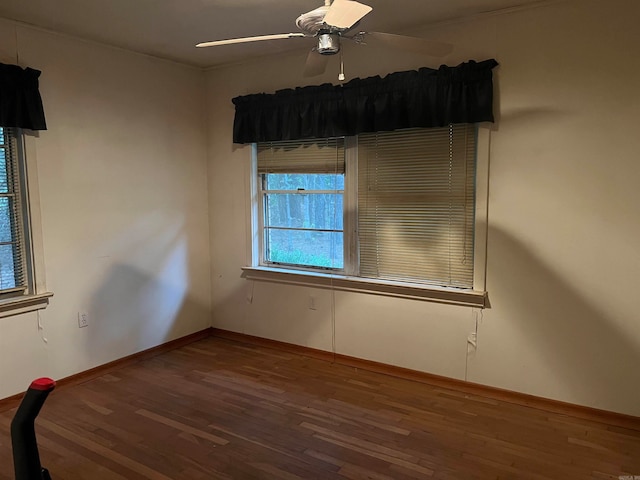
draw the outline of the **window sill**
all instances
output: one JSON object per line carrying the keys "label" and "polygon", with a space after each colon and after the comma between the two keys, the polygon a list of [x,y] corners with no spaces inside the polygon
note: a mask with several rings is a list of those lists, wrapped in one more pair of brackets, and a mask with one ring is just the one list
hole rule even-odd
{"label": "window sill", "polygon": [[0,318],[21,314],[43,309],[47,307],[49,303],[49,299],[53,296],[53,292],[45,292],[45,293],[0,299]]}
{"label": "window sill", "polygon": [[457,289],[418,284],[395,282],[313,272],[265,267],[242,267],[244,279],[314,287],[319,288],[331,288],[336,290],[387,296],[482,308],[487,307],[487,294],[483,291],[461,290]]}

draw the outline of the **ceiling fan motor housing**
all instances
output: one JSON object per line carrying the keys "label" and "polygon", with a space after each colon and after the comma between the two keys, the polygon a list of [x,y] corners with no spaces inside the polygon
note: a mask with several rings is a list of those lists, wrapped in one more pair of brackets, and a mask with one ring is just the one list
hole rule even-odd
{"label": "ceiling fan motor housing", "polygon": [[318,35],[318,43],[317,52],[323,55],[332,55],[338,53],[340,50],[340,38],[339,34],[335,33],[325,32],[320,32]]}

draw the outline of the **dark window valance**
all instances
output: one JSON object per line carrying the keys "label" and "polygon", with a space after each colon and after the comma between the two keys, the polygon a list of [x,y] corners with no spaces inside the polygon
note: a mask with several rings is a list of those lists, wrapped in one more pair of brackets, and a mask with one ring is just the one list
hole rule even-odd
{"label": "dark window valance", "polygon": [[237,97],[232,100],[236,107],[233,137],[234,143],[244,143],[330,137],[417,127],[441,127],[451,124],[493,121],[493,92],[492,69],[499,64],[492,59],[480,62],[470,61],[454,67],[442,66],[438,69],[422,68],[418,70],[393,73],[382,78],[378,76],[362,79],[354,79],[343,85],[326,84],[282,90],[272,94],[261,93]]}
{"label": "dark window valance", "polygon": [[8,65],[0,63],[0,127],[12,127],[25,128],[33,130],[46,130],[46,125],[43,107],[39,89],[39,81],[40,71],[29,68],[24,69],[16,65]]}

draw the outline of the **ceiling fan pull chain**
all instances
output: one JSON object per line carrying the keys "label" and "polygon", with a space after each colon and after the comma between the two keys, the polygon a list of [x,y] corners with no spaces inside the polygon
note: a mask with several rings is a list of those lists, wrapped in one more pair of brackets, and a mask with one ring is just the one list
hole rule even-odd
{"label": "ceiling fan pull chain", "polygon": [[344,70],[343,55],[343,51],[344,50],[340,49],[340,72],[338,78],[338,80],[342,82],[343,81],[345,80]]}

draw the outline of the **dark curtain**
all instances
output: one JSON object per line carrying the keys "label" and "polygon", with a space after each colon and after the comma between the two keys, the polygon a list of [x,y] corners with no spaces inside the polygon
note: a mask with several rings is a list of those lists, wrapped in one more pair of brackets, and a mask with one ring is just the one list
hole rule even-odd
{"label": "dark curtain", "polygon": [[16,65],[8,65],[0,63],[0,127],[16,127],[34,130],[46,130],[46,125],[43,107],[39,89],[39,81],[40,71],[29,68],[24,69]]}
{"label": "dark curtain", "polygon": [[378,76],[364,79],[354,79],[343,85],[326,84],[278,91],[274,94],[253,94],[234,98],[235,112],[233,139],[234,143],[292,140],[310,138],[322,138],[415,127],[440,127],[455,123],[493,122],[493,90],[492,69],[499,64],[491,59],[480,62],[470,61],[454,67],[442,66],[438,69],[422,68],[418,70],[393,73],[382,78]]}

